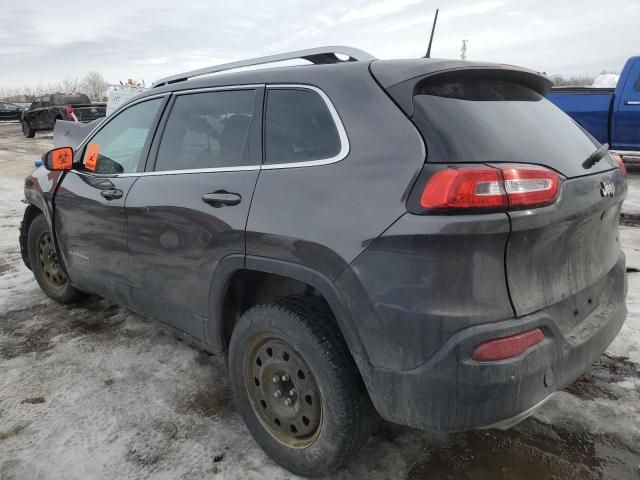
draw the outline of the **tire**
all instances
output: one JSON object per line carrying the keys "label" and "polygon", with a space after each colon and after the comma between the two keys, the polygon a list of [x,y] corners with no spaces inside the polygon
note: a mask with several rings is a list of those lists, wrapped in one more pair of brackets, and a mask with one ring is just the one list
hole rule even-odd
{"label": "tire", "polygon": [[37,282],[46,295],[58,302],[63,304],[76,302],[84,296],[83,292],[72,286],[63,265],[59,262],[51,234],[45,217],[41,214],[34,218],[29,227],[27,239],[27,252],[31,269]]}
{"label": "tire", "polygon": [[232,334],[229,349],[229,370],[235,400],[248,428],[256,441],[275,462],[297,475],[310,477],[322,475],[336,470],[367,441],[371,430],[371,419],[376,415],[356,366],[328,308],[321,302],[312,297],[287,297],[275,303],[255,306],[242,315]]}
{"label": "tire", "polygon": [[34,138],[35,134],[35,130],[31,128],[30,124],[26,120],[22,120],[22,129],[23,135],[27,138]]}

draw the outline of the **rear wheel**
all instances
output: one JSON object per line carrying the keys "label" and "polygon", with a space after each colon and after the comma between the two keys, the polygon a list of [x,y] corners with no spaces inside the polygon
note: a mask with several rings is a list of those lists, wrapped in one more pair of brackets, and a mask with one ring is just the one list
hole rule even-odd
{"label": "rear wheel", "polygon": [[229,351],[229,367],[235,399],[249,429],[258,443],[274,461],[296,474],[306,476],[322,475],[339,468],[368,438],[373,410],[356,367],[328,309],[318,301],[305,297],[291,297],[273,304],[255,306],[242,316],[232,335]]}
{"label": "rear wheel", "polygon": [[27,241],[29,262],[35,278],[37,282],[46,295],[60,303],[70,303],[78,300],[82,297],[83,293],[72,286],[65,270],[58,257],[54,243],[44,215],[38,215],[32,222],[29,228]]}
{"label": "rear wheel", "polygon": [[35,135],[35,131],[26,120],[22,120],[22,129],[23,135],[27,138],[33,138]]}

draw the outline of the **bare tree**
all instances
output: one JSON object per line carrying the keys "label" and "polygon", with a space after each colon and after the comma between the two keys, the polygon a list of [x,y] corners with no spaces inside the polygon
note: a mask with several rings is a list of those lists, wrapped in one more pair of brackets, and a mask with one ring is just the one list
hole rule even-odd
{"label": "bare tree", "polygon": [[83,79],[81,85],[82,90],[89,96],[92,101],[102,101],[105,93],[109,85],[101,74],[96,71],[90,71]]}
{"label": "bare tree", "polygon": [[62,93],[76,93],[80,89],[81,83],[77,77],[73,77],[67,76],[60,82],[60,85]]}

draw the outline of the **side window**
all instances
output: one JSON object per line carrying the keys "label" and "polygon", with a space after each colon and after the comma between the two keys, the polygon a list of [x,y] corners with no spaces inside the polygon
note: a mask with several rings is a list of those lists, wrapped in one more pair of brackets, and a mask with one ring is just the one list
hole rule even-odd
{"label": "side window", "polygon": [[8,104],[0,103],[0,111],[3,111],[8,110]]}
{"label": "side window", "polygon": [[326,159],[336,156],[341,150],[340,138],[333,119],[325,102],[317,92],[307,89],[274,89],[268,89],[265,128],[265,147],[267,164],[274,164],[309,161]]}
{"label": "side window", "polygon": [[18,109],[19,108],[15,105],[11,104],[5,104],[5,109],[8,111],[17,111]]}
{"label": "side window", "polygon": [[230,90],[178,95],[169,116],[160,144],[155,167],[156,171],[213,168],[220,168],[250,165],[249,138],[250,127],[253,117],[255,90]]}
{"label": "side window", "polygon": [[640,76],[639,76],[636,81],[634,87],[634,88],[636,91],[640,91]]}
{"label": "side window", "polygon": [[41,102],[41,105],[39,106],[45,107],[49,107],[50,105],[50,97],[48,96],[44,96],[40,98]]}
{"label": "side window", "polygon": [[136,172],[140,158],[150,133],[154,120],[163,101],[161,97],[131,106],[110,120],[89,142],[83,153],[82,170],[105,174],[131,173]]}

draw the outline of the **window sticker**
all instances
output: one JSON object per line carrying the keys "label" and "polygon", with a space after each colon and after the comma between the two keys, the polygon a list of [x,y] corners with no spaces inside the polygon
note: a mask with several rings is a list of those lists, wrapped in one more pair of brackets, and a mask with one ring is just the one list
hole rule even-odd
{"label": "window sticker", "polygon": [[99,144],[92,144],[94,143],[88,145],[85,156],[84,163],[85,166],[88,170],[95,171],[96,169],[98,157],[100,150]]}
{"label": "window sticker", "polygon": [[59,170],[67,170],[72,168],[73,156],[71,148],[60,148],[52,152],[52,165],[54,169]]}

